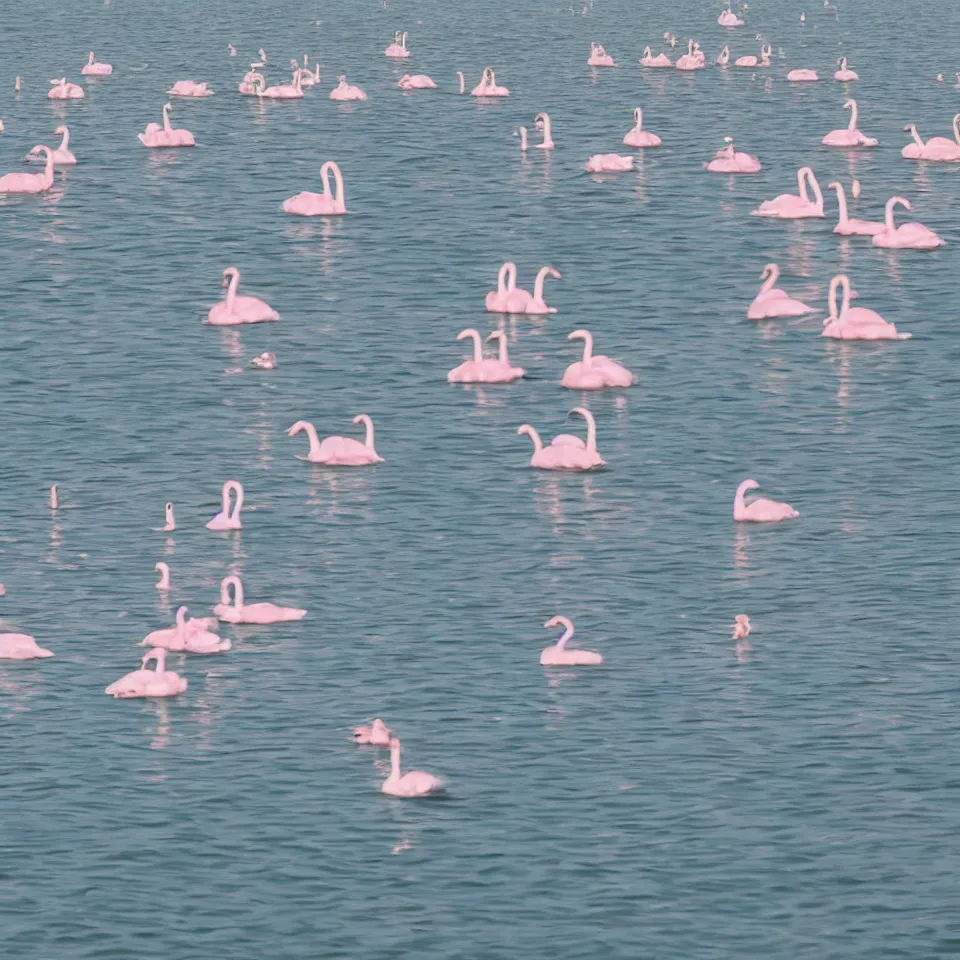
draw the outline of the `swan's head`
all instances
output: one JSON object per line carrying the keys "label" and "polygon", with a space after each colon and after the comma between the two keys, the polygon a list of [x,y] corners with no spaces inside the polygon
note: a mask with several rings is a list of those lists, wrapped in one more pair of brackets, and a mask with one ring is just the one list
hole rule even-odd
{"label": "swan's head", "polygon": [[169,575],[169,566],[165,562],[161,561],[155,564],[155,570],[163,575]]}
{"label": "swan's head", "polygon": [[578,329],[568,334],[568,340],[577,339],[585,340],[592,336],[586,329]]}
{"label": "swan's head", "polygon": [[735,624],[744,625],[742,626],[750,627],[750,623],[748,615],[741,614],[735,616]]}
{"label": "swan's head", "polygon": [[527,435],[536,442],[537,433],[531,425],[527,424],[522,424],[517,430],[517,435]]}
{"label": "swan's head", "polygon": [[61,135],[67,133],[67,127],[63,125],[59,125],[55,130],[55,134]]}
{"label": "swan's head", "polygon": [[345,85],[347,80],[347,79],[346,75],[341,75],[338,77],[338,81],[340,85]]}
{"label": "swan's head", "polygon": [[770,263],[765,265],[761,274],[761,280],[765,280],[776,272],[778,271],[777,264]]}
{"label": "swan's head", "polygon": [[489,334],[484,342],[489,342],[492,340],[497,340],[499,341],[505,339],[505,333],[501,330],[495,330]]}
{"label": "swan's head", "polygon": [[223,280],[221,286],[225,287],[229,286],[231,279],[235,277],[239,280],[239,273],[238,269],[234,267],[230,267],[223,271]]}
{"label": "swan's head", "polygon": [[740,492],[745,492],[750,490],[759,489],[760,485],[755,479],[747,479],[740,484],[738,490]]}
{"label": "swan's head", "polygon": [[843,109],[850,109],[856,106],[856,101],[851,99],[847,99],[843,105]]}
{"label": "swan's head", "polygon": [[456,338],[458,341],[470,338],[479,337],[479,332],[472,328],[468,328],[463,330],[458,334]]}
{"label": "swan's head", "polygon": [[558,626],[563,626],[565,630],[573,630],[573,626],[572,622],[569,618],[562,616],[554,616],[544,623],[544,628],[552,628]]}
{"label": "swan's head", "polygon": [[294,436],[302,430],[306,429],[309,425],[308,421],[300,420],[291,426],[286,432],[288,436]]}

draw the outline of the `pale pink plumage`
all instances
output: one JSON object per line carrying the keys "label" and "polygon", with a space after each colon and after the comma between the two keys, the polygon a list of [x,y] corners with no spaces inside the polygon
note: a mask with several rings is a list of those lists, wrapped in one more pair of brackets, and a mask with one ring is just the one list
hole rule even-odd
{"label": "pale pink plumage", "polygon": [[64,77],[57,80],[51,80],[52,88],[48,91],[47,95],[48,99],[65,100],[83,99],[85,95],[84,89],[75,84],[67,82]]}
{"label": "pale pink plumage", "polygon": [[427,89],[434,89],[438,86],[428,75],[417,74],[413,75],[404,75],[398,82],[397,86],[402,89],[406,90]]}
{"label": "pale pink plumage", "polygon": [[798,517],[799,513],[787,503],[779,502],[760,497],[747,505],[744,501],[745,491],[756,489],[760,486],[755,480],[747,479],[739,485],[736,492],[733,510],[733,517],[735,521],[746,522],[777,522]]}
{"label": "pale pink plumage", "polygon": [[787,80],[791,82],[809,82],[820,81],[817,72],[811,69],[803,68],[790,71],[787,75]]}
{"label": "pale pink plumage", "polygon": [[900,205],[910,211],[911,205],[908,199],[901,197],[890,197],[885,206],[885,215],[884,228],[872,236],[872,244],[877,247],[903,249],[930,250],[943,246],[944,242],[936,233],[918,222],[909,222],[896,226],[894,220],[893,211],[895,206]]}
{"label": "pale pink plumage", "polygon": [[835,190],[837,194],[839,213],[839,218],[833,232],[839,235],[848,236],[854,235],[871,236],[883,231],[885,227],[884,222],[874,222],[848,218],[845,191],[842,184],[838,182],[828,183],[828,188]]}
{"label": "pale pink plumage", "polygon": [[623,140],[624,145],[640,148],[656,147],[661,145],[662,141],[660,137],[642,129],[643,117],[642,108],[638,107],[634,109],[635,125],[625,136]]}
{"label": "pale pink plumage", "polygon": [[53,657],[53,652],[39,646],[33,636],[15,633],[0,633],[0,660],[26,660]]}
{"label": "pale pink plumage", "polygon": [[401,774],[400,767],[400,754],[401,748],[399,739],[393,737],[390,742],[391,762],[391,774],[383,783],[381,788],[383,793],[398,797],[407,798],[420,797],[439,792],[443,789],[442,780],[424,771],[410,771],[405,774]]}
{"label": "pale pink plumage", "polygon": [[[238,481],[228,480],[223,484],[221,494],[222,510],[206,523],[206,528],[216,531],[222,531],[238,529],[242,528],[240,513],[243,505],[244,495],[244,488]],[[235,506],[231,507],[234,493],[236,497]]]}
{"label": "pale pink plumage", "polygon": [[226,299],[210,308],[205,324],[227,326],[268,322],[279,320],[279,314],[265,302],[256,297],[236,294],[241,274],[236,267],[224,269],[222,286],[227,287]]}
{"label": "pale pink plumage", "polygon": [[[165,669],[166,651],[162,648],[155,648],[144,655],[141,661],[141,668],[124,676],[107,687],[105,693],[116,698],[166,697],[179,695],[187,689],[187,680],[176,673]],[[156,670],[147,670],[145,665],[153,659],[156,663]]]}
{"label": "pale pink plumage", "polygon": [[306,431],[309,439],[309,451],[307,457],[297,457],[310,462],[338,466],[362,466],[383,462],[383,458],[378,455],[374,447],[374,428],[372,420],[367,414],[360,414],[353,418],[353,423],[364,423],[366,432],[364,442],[340,436],[328,436],[321,443],[313,424],[305,420],[298,421],[288,429],[287,436],[294,436],[302,431]]}
{"label": "pale pink plumage", "polygon": [[208,629],[213,621],[203,618],[193,618],[186,620],[187,607],[182,605],[177,610],[175,626],[151,632],[141,641],[140,645],[153,648],[163,648],[171,651],[201,654],[211,654],[229,651],[233,645],[229,639],[223,640],[215,633]]}
{"label": "pale pink plumage", "polygon": [[174,129],[169,120],[169,113],[172,108],[170,104],[165,104],[163,108],[163,128],[154,122],[149,124],[143,133],[138,134],[138,138],[145,147],[152,148],[166,148],[189,147],[195,146],[195,139],[190,131],[183,129]]}
{"label": "pale pink plumage", "polygon": [[602,44],[591,43],[591,54],[587,62],[589,66],[598,67],[616,67],[617,65],[614,61],[612,56],[608,55]]}
{"label": "pale pink plumage", "polygon": [[338,77],[338,85],[329,95],[329,99],[337,101],[366,101],[367,95],[362,89],[357,86],[348,84],[345,74]]}
{"label": "pale pink plumage", "polygon": [[603,355],[593,355],[593,336],[587,329],[578,329],[568,335],[568,339],[582,339],[584,343],[582,359],[568,366],[561,381],[561,385],[569,389],[586,390],[596,390],[608,388],[626,388],[632,386],[634,382],[633,374],[620,364]]}
{"label": "pale pink plumage", "polygon": [[567,644],[574,634],[574,626],[568,618],[561,616],[556,616],[545,622],[544,627],[549,629],[558,626],[564,627],[564,633],[555,644],[543,649],[540,658],[540,665],[561,666],[598,665],[603,664],[603,657],[599,653],[580,649],[567,649]]}
{"label": "pale pink plumage", "polygon": [[[213,613],[219,620],[236,624],[267,624],[300,620],[307,614],[305,609],[283,607],[267,602],[260,602],[253,604],[246,604],[241,579],[235,575],[224,578],[221,583],[220,603],[213,607]],[[231,586],[234,590],[231,602]]]}
{"label": "pale pink plumage", "polygon": [[877,146],[880,141],[865,136],[857,129],[858,113],[856,100],[848,99],[844,104],[844,109],[851,109],[851,115],[847,128],[834,130],[823,137],[822,141],[824,145],[836,147],[870,147]]}
{"label": "pale pink plumage", "polygon": [[756,320],[784,317],[798,316],[815,311],[813,308],[800,301],[791,298],[782,290],[775,287],[780,274],[779,267],[772,262],[764,267],[761,278],[764,282],[747,311],[747,319]]}
{"label": "pale pink plumage", "polygon": [[595,173],[628,171],[633,169],[634,157],[611,154],[597,154],[590,157],[587,162],[586,167],[587,172]]}
{"label": "pale pink plumage", "polygon": [[[77,163],[76,156],[69,150],[70,132],[68,126],[62,125],[56,128],[54,132],[62,135],[62,140],[58,147],[53,150],[53,158],[54,166],[71,166]],[[49,149],[40,144],[30,150],[24,159],[30,161],[44,159],[44,149]]]}
{"label": "pale pink plumage", "polygon": [[89,55],[87,64],[82,68],[81,73],[84,75],[102,76],[111,75],[113,70],[112,65],[105,63],[99,63],[95,61],[95,55],[92,50]]}
{"label": "pale pink plumage", "polygon": [[206,82],[196,82],[189,80],[181,80],[175,82],[173,87],[167,91],[168,95],[186,98],[202,98],[214,95],[214,91],[208,89]]}
{"label": "pale pink plumage", "polygon": [[471,338],[473,346],[472,358],[466,360],[448,373],[447,378],[448,383],[506,383],[523,377],[525,372],[522,368],[511,366],[507,351],[506,338],[502,331],[494,331],[487,339],[499,339],[500,354],[498,359],[483,358],[480,333],[472,328],[461,331],[457,336],[458,340]]}
{"label": "pale pink plumage", "polygon": [[[287,214],[304,216],[346,215],[344,181],[339,167],[334,161],[327,161],[321,167],[320,176],[324,189],[322,194],[304,191],[285,200],[282,207]],[[335,182],[335,190],[331,192],[329,179],[332,172]]]}
{"label": "pale pink plumage", "polygon": [[650,47],[646,45],[642,56],[638,62],[644,67],[663,68],[668,68],[673,67],[673,63],[665,53],[661,53],[654,57]]}
{"label": "pale pink plumage", "polygon": [[749,174],[760,172],[761,164],[755,156],[742,152],[736,152],[731,138],[727,138],[727,146],[717,151],[714,159],[706,165],[706,171],[718,173]]}
{"label": "pale pink plumage", "polygon": [[477,97],[506,97],[510,94],[508,88],[497,85],[493,68],[488,66],[484,69],[481,81],[471,92],[471,95]]}

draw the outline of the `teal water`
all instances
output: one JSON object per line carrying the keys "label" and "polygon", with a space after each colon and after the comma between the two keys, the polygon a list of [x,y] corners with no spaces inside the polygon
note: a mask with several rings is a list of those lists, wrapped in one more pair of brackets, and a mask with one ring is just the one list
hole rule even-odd
{"label": "teal water", "polygon": [[[0,172],[22,169],[21,156],[67,118],[78,163],[45,196],[1,199],[0,565],[2,629],[33,633],[55,660],[0,664],[0,956],[15,958],[552,958],[928,958],[960,952],[957,816],[957,422],[960,417],[956,291],[960,170],[903,161],[904,123],[944,137],[960,104],[947,39],[960,29],[960,7],[936,1],[912,11],[906,32],[890,0],[826,7],[756,0],[732,35],[715,24],[721,4],[521,3],[475,8],[439,3],[102,4],[0,3],[6,34]],[[179,603],[207,615],[228,571],[241,573],[248,597],[308,608],[302,623],[224,629],[235,650],[219,658],[170,658],[191,686],[174,701],[111,701],[102,689],[137,664],[143,635],[170,622]],[[795,168],[809,162],[821,183],[863,181],[850,215],[879,220],[887,197],[901,192],[949,245],[936,253],[889,252],[833,236],[833,194],[824,223],[750,219],[759,201],[795,189]],[[504,322],[526,381],[503,387],[449,387],[444,374],[465,356],[456,332],[499,324],[482,306],[504,258],[518,262],[523,287],[546,262],[564,273],[547,291],[557,315]],[[818,337],[822,317],[757,324],[744,320],[764,263],[774,259],[789,294],[824,307],[830,276],[847,270],[864,304],[914,335],[907,343],[831,343]],[[536,473],[517,425],[530,421],[546,436],[580,428],[564,415],[582,401],[595,413],[606,470],[585,476]],[[769,73],[642,71],[635,60],[667,30],[742,56],[768,36],[778,54]],[[445,800],[400,802],[380,794],[385,758],[350,742],[352,726],[378,714],[403,738],[405,764],[445,778]],[[285,428],[306,417],[324,434],[349,433],[356,413],[372,414],[383,465],[355,471],[311,467]],[[565,335],[580,326],[639,376],[634,390],[581,396],[557,385],[577,351]],[[297,103],[256,104],[235,86],[262,45],[271,82],[286,82],[286,61],[305,52],[321,63],[321,83]],[[280,323],[226,331],[201,325],[227,265],[282,314]],[[136,142],[176,79],[208,80],[216,97],[173,105],[199,146],[158,155]],[[281,214],[283,198],[317,185],[324,159],[343,167],[350,217],[303,220]],[[801,511],[793,523],[747,530],[730,519],[734,487],[748,475]],[[616,178],[583,173],[589,154],[618,151],[637,104],[665,145]],[[560,612],[576,621],[578,641],[606,657],[597,670],[541,669],[545,619]],[[859,127],[882,145],[855,155],[819,146],[825,132],[846,125],[845,88],[829,79],[841,53],[858,72]],[[76,104],[45,100],[50,77],[77,80],[90,48],[115,68]],[[701,171],[727,134],[764,163],[760,176],[729,179]],[[246,486],[243,532],[218,535],[204,529],[230,476]],[[515,128],[548,109],[558,149],[521,158]],[[457,69],[474,85],[488,62],[512,96],[490,104],[456,94]],[[367,103],[339,105],[326,99],[341,72],[368,91]],[[728,627],[737,612],[752,617],[751,651],[738,659]],[[404,95],[393,86],[402,72],[429,72],[441,89]],[[396,29],[408,29],[412,58],[399,66],[381,55]],[[603,42],[622,69],[587,68],[590,41]],[[162,600],[154,589],[156,560],[170,563],[175,591]],[[824,83],[790,86],[784,75],[800,65],[818,68]],[[158,533],[167,499],[176,504],[177,533]],[[247,366],[264,349],[278,354],[275,372]],[[49,484],[60,484],[61,510],[47,508]]]}

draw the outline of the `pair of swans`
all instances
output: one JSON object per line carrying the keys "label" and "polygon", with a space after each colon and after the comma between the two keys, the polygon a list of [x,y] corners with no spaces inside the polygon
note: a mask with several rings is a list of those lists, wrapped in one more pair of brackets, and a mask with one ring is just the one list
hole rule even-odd
{"label": "pair of swans", "polygon": [[294,60],[290,84],[275,85],[267,87],[264,77],[260,73],[254,74],[251,84],[254,94],[261,98],[282,100],[303,98],[304,94],[302,88],[302,70]]}
{"label": "pair of swans", "polygon": [[602,44],[591,43],[591,53],[586,64],[593,67],[618,67],[611,55],[607,54]]}
{"label": "pair of swans", "polygon": [[497,85],[494,70],[489,66],[484,69],[480,83],[471,91],[471,95],[477,97],[505,97],[509,96],[509,89],[505,87]]}
{"label": "pair of swans", "polygon": [[385,56],[391,58],[406,58],[410,56],[410,52],[406,49],[407,32],[396,31],[394,41],[384,51]]}
{"label": "pair of swans", "polygon": [[391,773],[383,783],[381,789],[385,794],[402,798],[412,798],[428,796],[443,791],[443,784],[440,779],[429,773],[417,770],[402,773],[400,765],[401,744],[399,740],[380,718],[375,718],[371,726],[359,726],[353,732],[353,739],[357,744],[381,747],[389,747],[391,755]]}
{"label": "pair of swans", "polygon": [[[189,682],[175,672],[166,670],[166,649],[156,648],[145,654],[142,659],[140,668],[127,674],[106,688],[105,693],[117,698],[168,697],[178,695],[186,691]],[[146,670],[147,664],[151,661],[155,661],[155,670]]]}
{"label": "pair of swans", "polygon": [[287,430],[287,436],[293,436],[305,430],[309,439],[309,451],[307,457],[297,457],[309,462],[338,466],[362,466],[383,462],[383,458],[378,455],[374,446],[374,425],[368,414],[360,414],[353,418],[353,423],[361,423],[365,425],[365,438],[363,442],[340,436],[328,436],[321,442],[313,424],[304,420],[298,421]]}
{"label": "pair of swans", "polygon": [[578,437],[566,434],[555,436],[549,446],[545,447],[537,431],[530,424],[522,424],[517,431],[518,435],[528,435],[534,443],[534,452],[529,465],[537,469],[581,471],[591,470],[606,464],[597,451],[595,421],[590,411],[580,406],[569,411],[586,419],[588,431],[586,444]]}
{"label": "pair of swans", "polygon": [[239,325],[275,321],[279,321],[279,314],[264,301],[252,296],[236,294],[241,272],[235,267],[224,269],[222,286],[227,288],[226,298],[210,309],[205,323],[212,325]]}
{"label": "pair of swans", "polygon": [[[281,208],[288,214],[303,216],[317,216],[342,215],[346,214],[344,182],[339,165],[332,161],[327,161],[321,166],[320,175],[323,186],[323,194],[303,191],[285,200]],[[332,173],[335,185],[332,191],[330,185],[330,177]]]}
{"label": "pair of swans", "polygon": [[338,76],[338,85],[329,95],[329,99],[337,101],[365,101],[368,95],[358,86],[349,84],[345,75]]}
{"label": "pair of swans", "polygon": [[544,266],[538,271],[532,296],[528,291],[516,286],[517,268],[514,263],[509,261],[502,264],[498,272],[498,283],[497,290],[488,292],[485,303],[488,312],[500,313],[540,315],[557,312],[556,308],[547,306],[543,298],[544,283],[547,275],[559,280],[562,274],[551,266]]}
{"label": "pair of swans", "polygon": [[187,606],[181,605],[177,611],[174,627],[153,631],[142,640],[140,645],[155,648],[162,648],[176,652],[185,652],[197,654],[213,654],[229,651],[233,645],[229,639],[223,640],[209,628],[217,622],[203,618],[193,618],[186,620]]}
{"label": "pair of swans", "polygon": [[902,149],[901,153],[904,158],[926,160],[936,162],[960,162],[960,114],[956,114],[953,118],[952,124],[954,136],[954,141],[944,137],[934,137],[924,142],[920,137],[915,124],[909,124],[904,129],[911,132],[914,142],[909,144]]}
{"label": "pair of swans", "polygon": [[68,83],[64,77],[57,79],[50,80],[52,86],[47,95],[48,99],[65,100],[83,99],[85,95],[83,88],[78,85],[72,83]]}
{"label": "pair of swans", "polygon": [[[555,144],[552,138],[551,123],[549,115],[545,112],[541,112],[536,115],[534,119],[535,130],[542,131],[542,142],[535,145],[536,148],[545,150],[554,149]],[[521,151],[526,151],[528,148],[527,135],[527,128],[521,125],[519,132],[521,143]]]}
{"label": "pair of swans", "polygon": [[446,379],[450,383],[508,383],[523,377],[525,373],[523,368],[510,366],[506,334],[499,330],[493,331],[487,338],[488,342],[495,339],[499,341],[499,356],[495,359],[483,358],[481,335],[477,330],[470,328],[462,331],[457,335],[457,340],[472,339],[473,345],[472,358],[466,360],[449,372]]}
{"label": "pair of swans", "polygon": [[700,48],[699,43],[690,39],[688,42],[688,49],[687,53],[678,58],[675,65],[676,69],[683,71],[692,71],[706,68],[705,57]]}
{"label": "pair of swans", "polygon": [[735,60],[733,65],[736,67],[746,68],[771,67],[772,46],[762,43],[760,56],[750,55],[740,57]]}
{"label": "pair of swans", "polygon": [[138,138],[145,147],[152,148],[164,148],[191,147],[195,146],[195,139],[191,132],[185,129],[176,129],[172,127],[169,118],[169,113],[173,107],[168,103],[163,106],[163,127],[154,122],[149,123],[143,133],[138,134]]}

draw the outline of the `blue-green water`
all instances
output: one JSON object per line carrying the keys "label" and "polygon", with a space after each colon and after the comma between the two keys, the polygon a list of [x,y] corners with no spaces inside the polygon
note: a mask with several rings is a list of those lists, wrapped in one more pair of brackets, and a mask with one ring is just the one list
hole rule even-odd
{"label": "blue-green water", "polygon": [[[78,162],[45,196],[1,199],[0,565],[2,629],[32,632],[56,659],[0,665],[0,956],[28,960],[88,958],[659,958],[929,958],[960,952],[957,721],[957,275],[959,170],[901,160],[905,122],[944,136],[960,103],[948,43],[960,27],[960,7],[940,0],[911,11],[908,29],[890,0],[826,7],[756,0],[733,35],[715,24],[721,4],[531,3],[474,7],[439,2],[79,4],[1,2],[4,37],[2,172],[67,117]],[[240,572],[249,597],[309,608],[302,623],[224,629],[235,650],[219,658],[170,658],[191,685],[176,701],[112,701],[102,688],[138,664],[138,641],[184,604],[208,614],[227,571]],[[794,170],[809,162],[820,180],[864,183],[850,216],[879,220],[886,197],[901,192],[949,245],[934,254],[883,251],[832,235],[833,195],[825,223],[750,219],[759,201],[795,189]],[[465,356],[458,330],[494,327],[482,301],[508,257],[527,288],[542,263],[563,271],[547,292],[558,314],[507,322],[512,358],[530,377],[509,387],[449,387],[444,374]],[[744,320],[764,263],[774,259],[789,294],[824,306],[830,276],[845,269],[867,305],[915,336],[908,343],[830,343],[817,336],[823,316],[755,325]],[[606,471],[584,476],[537,473],[516,427],[528,420],[550,438],[579,401],[594,411]],[[379,714],[402,736],[405,763],[446,778],[446,801],[402,802],[380,794],[385,759],[350,742],[352,726]],[[356,471],[310,467],[285,428],[305,417],[323,434],[348,433],[355,413],[372,414],[383,465]],[[582,325],[639,376],[635,389],[581,397],[557,384],[578,350],[565,334]],[[227,265],[282,314],[280,323],[226,332],[201,325]],[[258,105],[235,86],[262,45],[271,82],[285,82],[287,61],[306,52],[321,63],[321,81],[301,102]],[[174,122],[196,134],[196,150],[150,153],[136,141],[176,79],[208,80],[216,97],[175,103]],[[317,185],[324,159],[342,165],[350,217],[306,220],[283,216],[282,199]],[[541,669],[542,622],[559,612],[576,621],[578,641],[606,657],[598,670]],[[797,522],[746,530],[730,519],[734,487],[748,475],[801,511]],[[819,138],[846,123],[843,86],[829,79],[842,52],[859,73],[860,129],[882,141],[874,152],[829,151]],[[618,151],[637,104],[665,145],[616,178],[583,173],[589,154]],[[701,40],[712,66],[693,75],[641,70],[635,60],[667,30]],[[115,68],[77,104],[46,101],[49,77],[78,77],[90,48]],[[761,175],[733,180],[701,171],[727,134],[764,163]],[[230,476],[248,492],[241,534],[204,529]],[[711,60],[727,41],[735,56],[756,52],[761,31],[779,54],[767,75],[714,68]],[[515,128],[548,109],[558,148],[521,159]],[[488,62],[512,96],[490,104],[456,94],[457,69],[474,85]],[[367,103],[339,105],[326,99],[341,72],[368,91]],[[753,619],[752,650],[738,659],[728,629],[737,612]],[[404,95],[394,85],[401,72],[429,72],[441,89]],[[381,55],[396,29],[408,30],[412,58],[398,66]],[[590,41],[603,42],[622,69],[588,69]],[[158,600],[153,565],[170,563],[175,591]],[[825,82],[790,86],[787,70],[815,66]],[[158,533],[167,499],[176,503],[177,533]],[[272,373],[246,366],[264,349],[279,356]],[[46,489],[57,482],[63,506],[52,515]]]}

